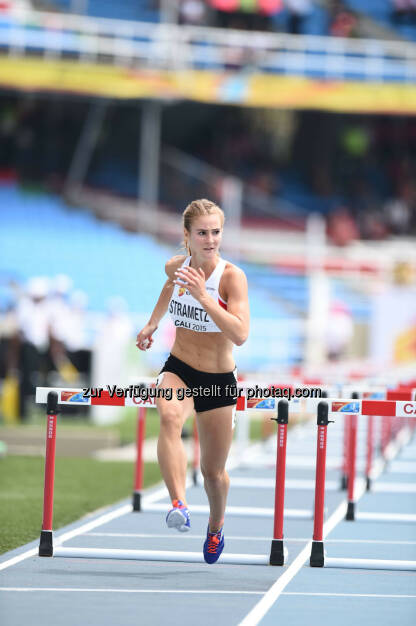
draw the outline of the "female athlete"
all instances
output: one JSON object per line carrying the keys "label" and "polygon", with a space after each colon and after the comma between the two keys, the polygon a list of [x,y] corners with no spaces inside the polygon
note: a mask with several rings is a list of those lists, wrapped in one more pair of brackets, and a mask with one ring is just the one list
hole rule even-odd
{"label": "female athlete", "polygon": [[213,202],[202,199],[191,202],[183,213],[184,240],[188,255],[173,256],[166,264],[165,270],[168,277],[149,321],[137,336],[137,347],[142,350],[148,350],[153,342],[153,336],[163,315],[168,309],[176,328],[176,338],[170,354],[158,377],[157,388],[172,388],[172,399],[158,398],[156,402],[160,418],[160,433],[158,441],[158,458],[162,474],[172,501],[172,508],[167,515],[167,525],[186,533],[190,528],[190,517],[186,501],[185,489],[187,461],[181,438],[183,423],[195,410],[201,450],[201,470],[210,508],[207,536],[203,550],[205,561],[210,564],[217,561],[224,547],[223,525],[229,481],[225,466],[231,443],[237,397],[237,374],[232,352],[234,344],[240,346],[246,341],[249,329],[249,309],[246,277],[242,270],[221,258],[219,252],[224,222],[224,212]]}

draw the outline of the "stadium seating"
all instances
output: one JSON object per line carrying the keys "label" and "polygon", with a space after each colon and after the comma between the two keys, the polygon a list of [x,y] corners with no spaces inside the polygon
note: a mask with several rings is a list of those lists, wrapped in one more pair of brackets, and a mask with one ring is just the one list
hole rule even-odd
{"label": "stadium seating", "polygon": [[[122,296],[128,304],[131,311],[143,313],[153,309],[155,285],[162,285],[164,281],[164,264],[168,255],[176,252],[158,243],[149,235],[128,233],[115,224],[99,221],[87,211],[68,207],[57,197],[41,194],[23,193],[11,185],[0,186],[0,204],[9,208],[2,216],[2,230],[1,241],[3,273],[23,283],[32,275],[49,275],[51,266],[55,267],[52,274],[65,273],[71,277],[75,287],[88,292],[90,309],[97,311],[105,311],[106,301],[112,296]],[[252,315],[261,318],[277,318],[285,316],[285,311],[263,287],[253,287]]]}
{"label": "stadium seating", "polygon": [[416,18],[414,18],[413,23],[398,21],[394,19],[394,3],[390,0],[344,0],[345,6],[359,13],[367,16],[377,22],[391,29],[396,29],[402,37],[409,39],[416,40]]}
{"label": "stadium seating", "polygon": [[[100,17],[116,19],[124,19],[129,20],[155,22],[159,21],[159,12],[150,6],[153,4],[147,0],[123,0],[123,2],[116,3],[111,0],[87,0],[87,15],[95,17]],[[70,0],[50,0],[49,5],[58,9],[63,12],[71,12],[73,4]]]}
{"label": "stadium seating", "polygon": [[[0,248],[2,252],[2,277],[23,284],[34,275],[54,276],[60,272],[70,276],[76,288],[88,292],[89,310],[99,313],[104,312],[111,297],[122,296],[131,312],[144,315],[154,308],[156,291],[165,281],[164,264],[170,254],[177,252],[157,242],[146,234],[124,232],[117,224],[99,221],[85,209],[70,208],[58,197],[36,193],[23,193],[13,184],[5,184],[0,187],[0,205],[8,209],[2,213],[2,228],[0,232]],[[284,274],[273,269],[248,263],[240,263],[247,275],[250,285],[250,305],[252,324],[250,342],[239,350],[239,364],[241,368],[257,365],[262,367],[280,364],[294,364],[300,361],[304,343],[304,322],[308,305],[308,280],[303,276]],[[340,281],[333,283],[334,297],[346,303],[357,321],[367,321],[369,313],[369,304],[363,296],[354,292]]]}

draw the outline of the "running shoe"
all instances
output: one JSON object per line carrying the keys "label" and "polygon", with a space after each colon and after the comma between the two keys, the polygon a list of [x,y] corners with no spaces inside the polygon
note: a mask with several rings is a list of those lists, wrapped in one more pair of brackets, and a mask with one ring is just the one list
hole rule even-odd
{"label": "running shoe", "polygon": [[203,547],[203,553],[205,561],[210,564],[215,563],[219,558],[223,550],[224,546],[224,538],[223,527],[216,533],[211,533],[209,530],[209,524],[208,526],[207,533],[207,537]]}
{"label": "running shoe", "polygon": [[182,501],[177,499],[172,502],[172,509],[168,513],[166,517],[166,523],[169,528],[175,528],[181,532],[186,532],[190,530],[190,514],[188,508],[184,505]]}

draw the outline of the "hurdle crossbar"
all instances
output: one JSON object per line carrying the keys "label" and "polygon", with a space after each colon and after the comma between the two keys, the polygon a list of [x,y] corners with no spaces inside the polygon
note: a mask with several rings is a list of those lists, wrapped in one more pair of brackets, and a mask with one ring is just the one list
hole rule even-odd
{"label": "hurdle crossbar", "polygon": [[[275,509],[271,507],[250,507],[250,508],[242,506],[227,506],[226,511],[226,516],[264,518],[273,518]],[[288,519],[298,519],[309,520],[313,519],[313,511],[301,509],[284,509],[284,516]],[[167,504],[165,503],[152,503],[148,504],[144,504],[141,510],[146,513],[159,512],[166,512]],[[193,515],[204,515],[209,514],[209,506],[189,503],[187,504]]]}
{"label": "hurdle crossbar", "polygon": [[[99,396],[85,395],[83,389],[52,388],[38,387],[36,391],[36,402],[46,404],[48,393],[52,391],[57,393],[57,404],[95,406],[130,406],[155,407],[155,398],[150,398],[144,401],[141,397],[127,394],[119,396],[103,389]],[[416,418],[416,401],[390,400],[357,400],[332,398],[324,398],[328,405],[328,411],[330,415],[349,414]],[[237,411],[253,410],[270,411],[277,412],[279,398],[249,399],[243,395],[237,401]],[[306,399],[306,410],[315,412],[321,399]],[[300,408],[298,400],[289,400],[289,410]]]}

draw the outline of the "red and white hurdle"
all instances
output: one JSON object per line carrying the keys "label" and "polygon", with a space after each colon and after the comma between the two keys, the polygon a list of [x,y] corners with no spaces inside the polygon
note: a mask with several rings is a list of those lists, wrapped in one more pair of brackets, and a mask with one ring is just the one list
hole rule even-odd
{"label": "red and white hurdle", "polygon": [[[75,547],[67,548],[53,546],[53,512],[55,457],[58,404],[79,404],[110,405],[113,399],[103,392],[100,397],[90,397],[86,403],[82,396],[82,390],[75,390],[47,388],[37,388],[36,401],[47,405],[47,424],[43,518],[39,549],[39,556],[51,556],[79,558],[98,558],[193,562],[205,562],[199,553],[132,550],[116,550],[80,548]],[[297,510],[284,510],[284,481],[285,457],[282,450],[277,461],[277,471],[283,475],[277,474],[275,504],[275,508],[253,508],[249,511],[244,507],[227,507],[227,515],[262,517],[274,518],[275,536],[272,541],[270,555],[234,554],[221,555],[220,562],[231,564],[260,564],[283,565],[286,552],[283,548],[283,518],[289,515],[297,519],[311,519],[312,515],[309,511]],[[166,512],[166,504],[145,504],[140,496],[143,482],[143,473],[141,463],[139,468],[136,464],[134,501],[138,503],[139,509],[145,512]],[[287,406],[284,402],[279,407],[278,414],[280,447],[284,446],[285,453],[287,430]],[[138,441],[143,442],[144,436],[144,408],[142,405],[138,423]],[[190,505],[193,514],[209,514],[209,506]],[[130,400],[130,398],[115,398],[115,406],[123,406],[122,400]],[[129,405],[127,401],[124,406]]]}
{"label": "red and white hurdle", "polygon": [[[61,556],[85,558],[117,558],[122,559],[203,562],[202,556],[196,553],[166,552],[131,550],[105,550],[82,548],[53,548],[53,504],[56,428],[58,404],[84,404],[127,406],[134,404],[129,397],[116,397],[104,392],[98,397],[82,398],[82,390],[37,388],[36,401],[47,404],[47,422],[44,501],[44,510],[39,552],[40,556]],[[328,417],[342,414],[361,415],[377,415],[416,418],[416,401],[348,400],[328,399],[314,401],[317,411],[317,423],[318,427],[315,490],[314,531],[310,564],[315,567],[331,566],[341,567],[346,563],[345,567],[354,567],[351,559],[325,559],[323,548],[323,528],[325,491],[326,435],[329,421]],[[222,563],[283,565],[285,560],[285,549],[283,543],[283,523],[287,513],[284,508],[285,473],[286,461],[286,445],[289,403],[285,400],[274,399],[265,406],[261,406],[261,400],[251,401],[242,396],[239,400],[238,410],[255,409],[260,405],[262,410],[277,412],[278,431],[274,509],[257,509],[255,516],[274,517],[274,529],[270,555],[253,555],[229,554],[219,559]],[[416,569],[416,562],[402,561],[378,561],[374,565],[372,560],[355,560],[357,567],[400,569]],[[246,507],[228,507],[227,514],[247,516]],[[146,511],[165,511],[165,505],[151,505],[141,508]],[[138,440],[144,441],[144,421],[141,427],[139,419]],[[208,507],[192,507],[193,512],[208,513]],[[143,475],[136,471],[136,479],[141,488]],[[416,521],[416,516],[408,516],[410,522]],[[305,519],[303,510],[301,516],[296,519]]]}
{"label": "red and white hurdle", "polygon": [[[141,497],[143,486],[143,471],[144,457],[143,450],[146,416],[147,408],[155,408],[155,398],[143,400],[139,397],[118,397],[103,389],[99,396],[93,395],[88,398],[82,398],[82,389],[71,390],[60,388],[47,388],[39,387],[36,392],[36,403],[46,403],[49,391],[56,392],[58,396],[58,403],[64,405],[121,406],[139,406],[139,411],[137,425],[136,450],[137,449],[134,479],[133,500],[133,510],[138,512],[142,511],[149,512],[164,512],[167,506],[156,503],[142,504]],[[273,518],[275,514],[273,507],[252,507],[248,514],[245,507],[229,506],[226,514],[238,517],[249,515],[258,518]],[[313,520],[313,509],[299,509],[292,508],[284,510],[285,519],[308,520]],[[248,400],[243,396],[238,398],[237,410],[240,414],[248,409],[252,411],[261,410],[261,400]],[[199,443],[196,436],[194,438],[193,479],[195,484],[199,466]],[[209,511],[208,505],[198,505],[190,504],[193,515],[207,515]],[[155,385],[153,379],[142,379],[143,385]],[[273,412],[276,413],[276,404],[273,404]],[[193,433],[197,435],[196,424]]]}
{"label": "red and white hurdle", "polygon": [[[372,569],[416,571],[416,561],[342,558],[329,558],[325,555],[323,537],[323,522],[325,491],[325,473],[327,428],[329,421],[328,416],[333,414],[334,405],[329,401],[321,401],[317,408],[318,435],[317,450],[316,477],[314,528],[310,560],[311,567],[326,567],[360,569]],[[354,411],[353,415],[370,415],[380,414],[384,416],[401,417],[416,417],[416,402],[386,401],[371,400],[367,401],[358,401],[359,410]],[[416,523],[416,515],[409,515],[374,513],[352,514],[349,500],[346,519],[356,519],[376,521],[388,521]],[[349,489],[353,489],[354,483],[352,479],[352,485]]]}

